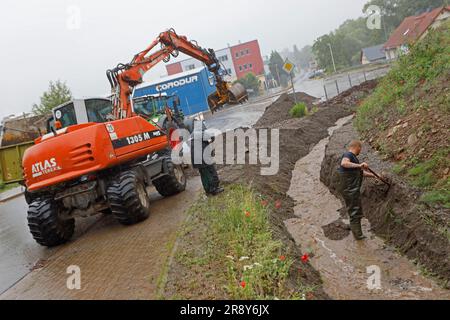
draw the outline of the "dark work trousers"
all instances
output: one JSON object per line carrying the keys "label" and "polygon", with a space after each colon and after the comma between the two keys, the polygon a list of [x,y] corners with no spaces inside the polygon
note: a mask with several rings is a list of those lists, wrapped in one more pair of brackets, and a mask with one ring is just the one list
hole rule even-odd
{"label": "dark work trousers", "polygon": [[361,221],[363,217],[363,214],[361,198],[361,190],[363,179],[363,173],[361,170],[359,170],[340,173],[341,179],[341,193],[344,199],[349,218],[350,218],[350,225],[355,227],[360,230],[361,228]]}
{"label": "dark work trousers", "polygon": [[214,165],[205,165],[198,168],[201,178],[202,184],[206,193],[211,194],[215,192],[219,187],[220,182],[219,179],[216,169]]}
{"label": "dark work trousers", "polygon": [[[191,146],[191,158],[194,169],[198,169],[201,177],[202,184],[206,193],[208,194],[212,194],[218,190],[220,185],[219,177],[214,164],[207,164],[203,158],[203,153],[205,149],[211,142],[201,141],[202,148],[200,150],[196,150],[195,146],[194,139],[192,139]],[[203,135],[199,134],[197,139],[203,139]],[[195,154],[198,152],[200,154]]]}

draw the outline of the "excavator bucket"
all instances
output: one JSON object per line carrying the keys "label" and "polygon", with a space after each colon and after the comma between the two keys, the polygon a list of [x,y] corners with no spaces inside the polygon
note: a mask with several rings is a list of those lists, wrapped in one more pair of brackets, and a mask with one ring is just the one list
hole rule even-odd
{"label": "excavator bucket", "polygon": [[244,86],[242,84],[238,83],[232,85],[229,89],[230,103],[234,103],[236,104],[244,101],[248,99],[248,93]]}
{"label": "excavator bucket", "polygon": [[243,85],[239,83],[232,85],[228,90],[228,98],[226,102],[221,101],[218,93],[216,92],[212,94],[208,97],[208,102],[210,110],[214,113],[216,111],[220,108],[225,104],[238,104],[248,100],[248,95],[247,91]]}

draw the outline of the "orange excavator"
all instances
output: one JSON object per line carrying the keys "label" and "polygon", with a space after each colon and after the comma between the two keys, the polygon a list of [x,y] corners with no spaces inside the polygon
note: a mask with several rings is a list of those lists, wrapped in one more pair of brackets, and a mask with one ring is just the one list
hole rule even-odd
{"label": "orange excavator", "polygon": [[[208,103],[212,113],[219,107],[227,104],[238,103],[247,99],[248,95],[246,90],[241,84],[237,83],[233,86],[226,82],[223,78],[221,65],[215,54],[214,50],[201,48],[195,41],[188,41],[185,36],[180,36],[172,29],[160,34],[158,38],[146,49],[135,56],[130,64],[119,64],[115,69],[107,71],[107,76],[110,82],[112,89],[115,98],[113,102],[114,110],[114,116],[118,119],[132,116],[131,96],[133,88],[142,83],[144,74],[161,61],[169,62],[172,57],[178,57],[180,52],[188,55],[202,62],[207,66],[209,71],[214,74],[215,80],[216,92],[208,97]],[[149,53],[160,43],[161,49],[151,54]]]}
{"label": "orange excavator", "polygon": [[[148,191],[148,186],[153,185],[162,196],[171,196],[185,190],[186,180],[182,167],[172,162],[168,130],[148,121],[133,111],[132,95],[135,87],[143,81],[143,75],[161,61],[167,62],[181,52],[202,61],[215,76],[217,91],[207,99],[212,111],[228,103],[238,103],[247,98],[246,90],[241,86],[232,86],[224,80],[220,64],[213,50],[206,50],[171,29],[162,33],[148,48],[136,55],[129,64],[120,64],[114,69],[106,71],[112,90],[112,108],[110,114],[94,122],[89,122],[89,113],[98,112],[95,108],[96,104],[104,110],[105,103],[90,103],[85,115],[81,115],[78,109],[76,118],[85,119],[84,124],[77,120],[74,125],[63,126],[64,119],[75,118],[73,109],[68,108],[69,104],[55,112],[55,124],[50,133],[36,139],[35,144],[26,151],[22,160],[26,189],[25,197],[29,205],[28,214],[28,225],[35,240],[40,244],[46,246],[55,246],[70,240],[74,232],[75,217],[80,216],[85,217],[100,213],[108,213],[113,215],[120,224],[129,225],[145,220],[149,215],[150,201]],[[167,119],[171,119],[170,109],[167,109]],[[161,48],[152,53],[152,51],[159,43]]]}

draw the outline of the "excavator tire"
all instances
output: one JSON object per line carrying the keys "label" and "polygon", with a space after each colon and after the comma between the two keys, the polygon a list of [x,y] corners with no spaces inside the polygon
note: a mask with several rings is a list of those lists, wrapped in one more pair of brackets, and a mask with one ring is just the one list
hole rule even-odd
{"label": "excavator tire", "polygon": [[148,218],[150,213],[149,209],[150,205],[150,200],[147,193],[144,181],[140,179],[137,173],[133,171],[124,171],[117,175],[113,182],[108,186],[106,192],[110,207],[113,215],[120,224],[127,225],[132,225],[141,222]]}
{"label": "excavator tire", "polygon": [[58,205],[51,199],[46,199],[40,199],[31,203],[28,210],[28,225],[32,235],[36,242],[43,246],[52,247],[60,245],[70,240],[74,232],[75,226],[75,221],[73,218],[67,219],[62,219],[59,213]]}
{"label": "excavator tire", "polygon": [[158,192],[163,196],[166,197],[172,196],[182,192],[186,189],[186,177],[184,171],[182,167],[174,164],[171,160],[163,160],[164,171],[168,174],[152,182]]}

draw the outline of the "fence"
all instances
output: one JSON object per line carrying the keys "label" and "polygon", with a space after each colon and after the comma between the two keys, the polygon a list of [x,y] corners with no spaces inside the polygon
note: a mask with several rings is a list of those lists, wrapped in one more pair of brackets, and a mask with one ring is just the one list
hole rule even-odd
{"label": "fence", "polygon": [[353,87],[361,84],[367,81],[377,79],[384,76],[389,72],[390,68],[388,67],[384,67],[379,69],[371,70],[367,70],[357,71],[349,73],[340,74],[324,80],[323,88],[324,94],[323,98],[326,100],[330,99],[349,89]]}

